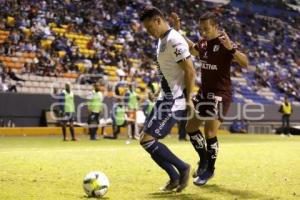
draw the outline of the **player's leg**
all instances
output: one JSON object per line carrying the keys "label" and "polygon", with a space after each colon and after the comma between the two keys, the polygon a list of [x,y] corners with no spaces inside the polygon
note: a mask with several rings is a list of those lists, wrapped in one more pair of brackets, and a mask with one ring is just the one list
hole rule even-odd
{"label": "player's leg", "polygon": [[121,130],[121,126],[115,124],[113,128],[114,132],[113,130],[113,134],[112,138],[117,139],[118,136]]}
{"label": "player's leg", "polygon": [[93,116],[94,118],[93,113],[90,113],[88,117],[88,122],[87,120],[88,125],[89,129],[88,127],[89,130],[90,140],[93,140]]}
{"label": "player's leg", "polygon": [[[168,183],[164,189],[171,190],[177,188],[178,192],[182,191],[187,185],[188,180],[189,176],[190,166],[181,160],[175,155],[173,154],[167,146],[162,143],[158,141],[158,138],[163,138],[170,133],[171,129],[176,122],[172,115],[171,106],[167,105],[160,106],[161,102],[157,102],[148,119],[145,124],[143,133],[141,135],[140,139],[140,143],[147,152],[151,155],[152,159],[168,173],[170,180],[172,187],[168,187]],[[178,172],[173,167],[174,165]],[[179,114],[185,112],[181,111]]]}
{"label": "player's leg", "polygon": [[186,129],[187,120],[181,120],[181,121],[177,123],[178,127],[178,135],[179,135],[178,137],[179,141],[187,141],[186,136],[187,133],[186,132],[185,127]]}
{"label": "player's leg", "polygon": [[218,150],[219,144],[218,146],[217,133],[219,128],[221,124],[222,123],[218,120],[209,120],[211,121],[206,121],[204,129],[205,129],[206,140],[207,144],[208,160],[208,170],[213,171],[214,171],[215,162],[217,158]]}
{"label": "player's leg", "polygon": [[70,123],[69,126],[70,131],[72,139],[72,141],[77,141],[76,136],[75,138],[75,133],[73,121],[70,121],[72,122],[68,122]]}
{"label": "player's leg", "polygon": [[70,113],[69,116],[69,127],[72,139],[72,141],[77,141],[76,136],[75,138],[74,123],[75,118],[74,113]]}
{"label": "player's leg", "polygon": [[291,136],[290,129],[290,115],[287,115],[287,132],[288,136]]}
{"label": "player's leg", "polygon": [[96,135],[97,137],[97,133],[99,122],[99,113],[94,113],[94,117],[92,121],[92,135],[91,139],[94,140],[98,139],[97,138]]}
{"label": "player's leg", "polygon": [[68,141],[68,138],[66,134],[67,119],[67,116],[65,112],[62,116],[62,117],[60,121],[60,125],[62,129],[63,137],[63,141]]}
{"label": "player's leg", "polygon": [[198,114],[197,116],[195,111],[193,111],[193,113],[192,118],[188,120],[186,127],[186,130],[190,138],[190,140],[196,152],[198,153],[199,157],[198,167],[194,174],[193,175],[194,178],[201,174],[206,170],[207,166],[207,151],[206,146],[205,139],[202,133],[199,128],[203,122],[204,121],[200,120]]}
{"label": "player's leg", "polygon": [[287,115],[283,114],[282,117],[282,134],[280,135],[284,136],[286,133],[286,120],[285,116]]}
{"label": "player's leg", "polygon": [[172,164],[164,160],[159,154],[155,153],[155,147],[156,149],[158,145],[157,143],[157,139],[147,134],[143,133],[140,136],[140,143],[143,147],[151,156],[151,157],[157,164],[159,166],[164,170],[166,171],[170,179],[165,186],[161,188],[161,190],[166,191],[170,191],[176,188],[179,184],[179,175],[178,173]]}
{"label": "player's leg", "polygon": [[131,138],[134,139],[135,139],[135,122],[131,122],[130,124],[131,128]]}
{"label": "player's leg", "polygon": [[66,133],[66,122],[62,121],[61,124],[62,131],[63,135],[63,139],[64,141],[68,141],[68,139]]}
{"label": "player's leg", "polygon": [[214,176],[215,163],[217,158],[218,152],[218,146],[219,148],[217,137],[217,132],[220,126],[221,122],[218,120],[207,120],[209,121],[205,121],[205,123],[204,130],[206,139],[207,147],[207,159],[208,163],[206,171],[200,175],[194,180],[194,184],[200,186],[206,184],[206,182]]}
{"label": "player's leg", "polygon": [[[167,172],[170,178],[170,182],[165,186],[163,190],[172,190],[176,188],[177,186],[177,191],[180,192],[187,186],[187,181],[189,176],[190,166],[181,160],[174,154],[171,151],[167,146],[160,142],[155,138],[148,134],[143,133],[140,140],[140,143],[146,151],[150,154],[152,159],[162,168]],[[178,172],[174,169],[177,168]]]}

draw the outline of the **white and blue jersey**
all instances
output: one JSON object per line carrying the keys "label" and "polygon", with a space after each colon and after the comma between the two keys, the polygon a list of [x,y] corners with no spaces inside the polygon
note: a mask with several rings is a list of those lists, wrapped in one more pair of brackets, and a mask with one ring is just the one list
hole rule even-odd
{"label": "white and blue jersey", "polygon": [[157,59],[159,67],[161,78],[161,87],[162,89],[158,99],[151,113],[147,119],[145,125],[144,132],[151,135],[156,138],[162,138],[168,134],[175,123],[186,115],[186,108],[184,70],[179,66],[178,62],[190,57],[189,47],[182,35],[173,29],[170,29],[165,33],[163,38],[159,39],[157,50]]}

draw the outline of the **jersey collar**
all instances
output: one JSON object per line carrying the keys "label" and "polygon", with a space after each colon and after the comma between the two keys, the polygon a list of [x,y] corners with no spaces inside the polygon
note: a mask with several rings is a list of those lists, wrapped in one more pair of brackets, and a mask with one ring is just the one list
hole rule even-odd
{"label": "jersey collar", "polygon": [[164,39],[170,32],[172,29],[171,27],[169,30],[168,30],[164,33],[163,33],[161,38],[159,39]]}

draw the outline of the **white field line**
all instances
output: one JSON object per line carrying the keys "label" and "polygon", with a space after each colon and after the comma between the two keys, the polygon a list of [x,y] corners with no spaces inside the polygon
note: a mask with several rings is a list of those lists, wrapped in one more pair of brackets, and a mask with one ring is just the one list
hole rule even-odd
{"label": "white field line", "polygon": [[[125,144],[124,143],[124,147],[97,147],[93,148],[93,147],[83,149],[78,147],[74,148],[65,147],[67,149],[61,148],[58,149],[54,147],[53,149],[33,148],[26,149],[24,148],[14,149],[10,151],[1,151],[0,149],[0,154],[6,154],[22,152],[23,153],[35,153],[54,152],[54,153],[61,152],[112,152],[125,151],[134,149],[138,149],[143,150],[141,146],[137,144],[134,145],[136,146],[125,146]],[[245,146],[260,146],[263,144],[267,143],[271,143],[272,144],[274,142],[259,142],[257,143],[242,143],[222,144],[221,142],[220,146],[226,147]],[[172,144],[173,145],[167,145],[169,146],[173,149],[182,148],[182,146],[180,146]],[[292,143],[300,143],[295,141],[296,142],[289,142]]]}

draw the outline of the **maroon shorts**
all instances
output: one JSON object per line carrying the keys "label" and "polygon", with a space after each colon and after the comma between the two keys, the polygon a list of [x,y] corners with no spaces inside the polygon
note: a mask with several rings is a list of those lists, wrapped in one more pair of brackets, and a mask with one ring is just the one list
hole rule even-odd
{"label": "maroon shorts", "polygon": [[217,119],[223,122],[226,115],[229,109],[231,102],[231,98],[224,96],[216,96],[211,94],[209,95],[204,95],[200,93],[198,93],[193,99],[194,107],[197,112],[198,110],[198,114],[202,120],[213,120]]}

